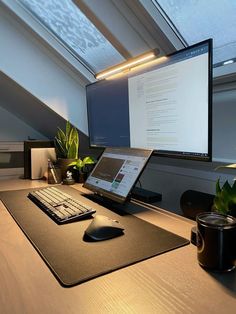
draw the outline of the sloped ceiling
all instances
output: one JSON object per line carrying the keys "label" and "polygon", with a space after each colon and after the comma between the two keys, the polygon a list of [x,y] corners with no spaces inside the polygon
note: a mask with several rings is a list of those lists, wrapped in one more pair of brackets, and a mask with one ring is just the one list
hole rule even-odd
{"label": "sloped ceiling", "polygon": [[1,88],[0,92],[1,104],[4,108],[13,114],[39,132],[50,139],[54,137],[56,128],[64,123],[63,118],[58,115],[31,94],[24,89],[14,81],[2,72],[0,72],[0,80]]}
{"label": "sloped ceiling", "polygon": [[[15,116],[23,121],[37,131],[42,134],[49,139],[53,139],[56,133],[58,127],[64,129],[65,127],[66,120],[44,104],[39,100],[9,77],[0,71],[0,85],[1,87],[0,92],[1,106]],[[79,130],[80,136],[80,150],[81,154],[91,154],[91,150],[89,148],[89,141],[87,136]],[[97,155],[94,150],[95,155]]]}

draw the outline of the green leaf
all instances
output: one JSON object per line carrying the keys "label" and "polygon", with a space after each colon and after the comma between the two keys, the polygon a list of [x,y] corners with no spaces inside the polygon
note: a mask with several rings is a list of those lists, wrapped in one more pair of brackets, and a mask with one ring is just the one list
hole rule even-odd
{"label": "green leaf", "polygon": [[75,166],[76,166],[77,162],[78,161],[75,161],[71,162],[68,166],[68,167]]}
{"label": "green leaf", "polygon": [[225,204],[226,202],[228,205],[228,203],[231,199],[231,197],[229,193],[227,192],[228,191],[223,189],[221,195],[221,197]]}
{"label": "green leaf", "polygon": [[85,157],[82,161],[80,158],[75,161],[72,162],[68,165],[70,166],[74,166],[73,168],[76,170],[80,171],[84,170],[84,167],[89,164],[94,164],[95,162],[93,158],[88,156],[89,157]]}
{"label": "green leaf", "polygon": [[70,132],[71,132],[71,125],[69,121],[67,121],[66,124],[66,133],[65,133],[67,140],[68,140]]}
{"label": "green leaf", "polygon": [[222,192],[229,194],[231,194],[231,191],[232,189],[228,181],[229,180],[226,180],[222,188]]}
{"label": "green leaf", "polygon": [[67,142],[68,140],[68,145],[70,146],[73,142],[73,130],[72,128],[68,135]]}
{"label": "green leaf", "polygon": [[224,201],[224,199],[217,197],[216,197],[214,201],[214,206],[217,211],[217,212],[225,214],[227,214],[229,210],[228,207],[228,203]]}
{"label": "green leaf", "polygon": [[57,153],[58,157],[63,158],[67,158],[67,152],[66,148],[63,143],[62,143],[60,139],[55,139],[55,146]]}
{"label": "green leaf", "polygon": [[82,160],[80,159],[78,159],[76,164],[76,168],[79,170],[81,170],[83,168],[84,164]]}
{"label": "green leaf", "polygon": [[66,124],[66,128],[65,132],[58,127],[57,133],[55,137],[55,145],[58,157],[67,158],[78,159],[79,143],[79,135],[77,129],[71,125],[69,121],[67,121]]}
{"label": "green leaf", "polygon": [[220,180],[219,178],[216,183],[216,195],[220,194],[221,193]]}
{"label": "green leaf", "polygon": [[67,158],[72,159],[77,159],[78,157],[77,147],[75,143],[76,142],[72,142],[68,150],[67,157]]}
{"label": "green leaf", "polygon": [[88,156],[83,159],[83,163],[84,165],[89,164],[94,164],[95,162],[93,158]]}
{"label": "green leaf", "polygon": [[76,146],[77,156],[76,158],[78,158],[79,150],[79,134],[77,130],[76,129],[75,136],[75,142]]}
{"label": "green leaf", "polygon": [[216,183],[216,196],[214,200],[214,206],[217,211],[224,214],[230,214],[232,208],[235,208],[236,202],[236,182],[234,182],[232,186],[229,184],[228,180],[226,180],[221,189],[220,187],[219,178]]}
{"label": "green leaf", "polygon": [[56,137],[57,138],[63,143],[65,143],[66,139],[66,136],[64,132],[59,128],[58,129]]}
{"label": "green leaf", "polygon": [[236,194],[236,180],[234,180],[234,182],[232,186],[232,192],[235,196]]}

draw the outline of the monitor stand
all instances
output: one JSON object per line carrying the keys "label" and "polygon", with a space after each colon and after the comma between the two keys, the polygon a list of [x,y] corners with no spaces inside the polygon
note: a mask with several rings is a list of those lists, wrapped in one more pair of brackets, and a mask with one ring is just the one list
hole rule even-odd
{"label": "monitor stand", "polygon": [[134,187],[131,192],[131,198],[142,201],[149,204],[157,202],[162,200],[162,194],[155,192],[151,191],[138,187]]}
{"label": "monitor stand", "polygon": [[89,199],[106,208],[122,216],[127,214],[125,210],[127,203],[121,204],[112,200],[99,195],[94,193],[88,193],[90,194],[84,193],[83,196]]}

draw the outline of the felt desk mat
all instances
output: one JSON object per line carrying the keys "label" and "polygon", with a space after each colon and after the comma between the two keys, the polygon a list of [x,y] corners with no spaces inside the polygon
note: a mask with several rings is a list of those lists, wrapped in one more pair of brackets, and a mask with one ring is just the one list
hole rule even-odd
{"label": "felt desk mat", "polygon": [[[91,242],[86,242],[83,238],[85,230],[92,220],[92,218],[78,221],[62,225],[59,225],[55,222],[27,197],[29,191],[37,189],[25,189],[27,190],[9,191],[0,192],[0,198],[10,213],[59,281],[64,286],[72,286],[96,277],[135,263],[179,247],[188,244],[189,241],[179,236],[167,231],[129,214],[124,214],[120,215],[102,206],[95,204],[96,209],[98,214],[104,215],[117,220],[125,227],[124,235],[111,239],[103,241]],[[83,196],[76,190],[67,186],[56,186],[73,197],[94,205],[94,203]]]}

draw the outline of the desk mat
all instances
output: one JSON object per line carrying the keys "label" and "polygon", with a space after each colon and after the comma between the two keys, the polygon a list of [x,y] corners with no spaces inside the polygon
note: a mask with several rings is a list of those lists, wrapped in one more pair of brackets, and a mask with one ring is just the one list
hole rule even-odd
{"label": "desk mat", "polygon": [[[28,192],[34,189],[25,189],[27,190],[9,191],[0,192],[0,198],[17,223],[39,253],[51,270],[55,276],[63,286],[72,286],[86,281],[96,277],[160,254],[182,246],[188,244],[190,241],[129,214],[124,214],[120,215],[102,206],[96,204],[97,214],[105,215],[113,219],[117,219],[125,228],[124,235],[106,241],[90,242],[85,242],[83,238],[85,230],[90,223],[92,218],[63,225],[58,225],[30,200],[27,198]],[[68,186],[56,186],[60,189],[74,197],[85,202],[90,202],[76,190]]]}

